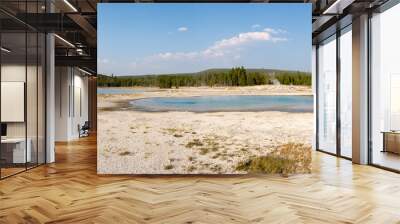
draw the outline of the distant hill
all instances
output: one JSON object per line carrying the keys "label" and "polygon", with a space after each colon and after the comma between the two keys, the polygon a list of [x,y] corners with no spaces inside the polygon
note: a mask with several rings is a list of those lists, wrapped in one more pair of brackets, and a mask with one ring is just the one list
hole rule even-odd
{"label": "distant hill", "polygon": [[[212,69],[208,69],[197,72],[187,73],[163,73],[157,74],[137,75],[130,75],[118,76],[116,77],[123,78],[129,78],[133,76],[136,77],[140,78],[156,76],[169,75],[190,75],[200,75],[214,73],[227,73],[232,70],[230,69],[232,68],[210,68]],[[271,75],[275,73],[294,73],[299,72],[299,71],[289,70],[268,69],[262,68],[246,68],[246,71],[250,73],[258,73],[267,74]],[[301,73],[311,75],[311,73],[304,72],[300,71]]]}
{"label": "distant hill", "polygon": [[[296,72],[298,71],[288,70],[268,69],[262,68],[261,68],[246,68],[246,71],[252,73],[250,72],[255,72],[267,74],[276,73],[283,73],[281,72],[289,73]],[[198,74],[205,73],[225,72],[228,72],[232,69],[226,68],[211,68],[213,69],[208,69],[198,72]]]}
{"label": "distant hill", "polygon": [[243,67],[237,67],[232,69],[222,68],[217,68],[204,70],[199,72],[191,73],[159,74],[146,75],[114,76],[99,75],[97,80],[98,86],[157,86],[161,88],[178,88],[181,86],[246,86],[272,84],[295,85],[311,85],[311,77],[310,73],[297,71],[293,71],[270,69],[247,69]]}

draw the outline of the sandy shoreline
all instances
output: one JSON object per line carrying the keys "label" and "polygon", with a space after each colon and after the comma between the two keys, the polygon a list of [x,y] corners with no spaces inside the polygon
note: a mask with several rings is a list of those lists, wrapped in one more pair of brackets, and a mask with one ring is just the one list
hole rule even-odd
{"label": "sandy shoreline", "polygon": [[[148,112],[120,109],[121,103],[134,99],[152,97],[206,96],[213,95],[311,95],[310,87],[280,86],[252,86],[254,87],[208,88],[184,88],[168,90],[148,89],[143,93],[107,95],[98,95],[98,172],[102,174],[164,174],[187,173],[191,174],[202,173],[206,174],[227,173],[244,173],[235,169],[238,163],[252,156],[265,155],[278,146],[289,142],[311,144],[313,121],[313,113],[290,113],[273,111],[247,112],[221,112],[203,113],[181,112]],[[112,111],[106,110],[113,107]]]}
{"label": "sandy shoreline", "polygon": [[182,87],[178,89],[163,89],[148,87],[135,87],[131,88],[125,87],[118,87],[122,89],[145,90],[141,93],[127,94],[98,94],[98,109],[110,108],[115,107],[119,107],[121,103],[124,103],[129,100],[153,97],[180,97],[203,96],[212,96],[235,95],[300,95],[311,96],[312,92],[311,88],[307,86],[296,86],[274,85],[264,85],[260,86],[232,87]]}

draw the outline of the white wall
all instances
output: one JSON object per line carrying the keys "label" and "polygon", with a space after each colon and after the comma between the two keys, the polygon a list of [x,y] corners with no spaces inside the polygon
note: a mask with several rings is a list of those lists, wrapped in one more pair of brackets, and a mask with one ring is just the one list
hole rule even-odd
{"label": "white wall", "polygon": [[[89,116],[88,113],[88,77],[83,75],[85,74],[79,71],[80,70],[75,69],[75,79],[74,84],[76,88],[75,89],[79,88],[81,92],[81,98],[80,96],[81,104],[80,102],[81,108],[81,114],[77,109],[77,107],[75,107],[75,118],[73,121],[72,126],[74,127],[72,135],[76,138],[80,137],[79,136],[78,127],[77,129],[78,124],[81,126],[87,121]],[[75,97],[75,100],[77,100],[77,97]],[[74,93],[77,94],[77,92]]]}
{"label": "white wall", "polygon": [[55,118],[55,141],[67,141],[69,137],[68,133],[70,132],[69,128],[70,129],[68,121],[69,121],[69,94],[68,96],[69,91],[69,87],[71,82],[69,72],[69,68],[65,67],[56,67],[55,70],[55,114],[54,112]]}
{"label": "white wall", "polygon": [[[7,125],[7,137],[11,138],[16,137],[20,138],[27,136],[31,145],[29,146],[31,149],[32,161],[35,162],[37,158],[39,163],[44,163],[45,155],[44,157],[45,144],[44,137],[45,133],[44,126],[45,126],[44,113],[45,99],[44,92],[44,76],[40,67],[30,65],[26,66],[20,63],[5,63],[1,65],[2,82],[18,82],[23,83],[26,85],[26,101],[23,99],[22,105],[18,108],[5,107],[4,104],[1,109],[2,113],[22,113],[22,121],[14,122],[5,122]],[[2,98],[8,98],[6,94],[8,94],[2,88]],[[20,94],[24,95],[25,91],[24,86],[23,89],[18,90]],[[26,111],[26,121],[24,116]]]}
{"label": "white wall", "polygon": [[[72,136],[77,137],[79,137],[78,127],[77,129],[78,124],[82,126],[86,120],[87,122],[88,120],[88,78],[83,76],[82,75],[79,71],[75,69],[74,72],[75,73],[74,78],[73,87],[74,85],[74,93],[73,91],[74,96],[70,96],[74,98],[74,106],[72,109],[72,114],[71,125],[72,129],[71,132]],[[77,72],[79,72],[78,75],[77,76]]]}
{"label": "white wall", "polygon": [[[1,67],[1,80],[4,81],[18,81],[25,82],[26,69],[25,64],[21,65],[15,64],[3,64]],[[25,122],[10,122],[12,123],[7,123],[7,136],[10,137],[25,137]],[[0,109],[4,110],[7,108],[2,108]]]}
{"label": "white wall", "polygon": [[[12,81],[25,82],[26,71],[26,67],[25,64],[21,65],[22,64],[3,64],[1,67],[1,81]],[[25,137],[25,122],[8,122],[7,125],[7,133],[8,137]],[[33,68],[28,66],[28,72]],[[4,110],[7,108],[2,108],[0,109]],[[28,96],[30,95],[34,95],[32,94],[28,94]]]}
{"label": "white wall", "polygon": [[56,80],[55,84],[56,88],[55,95],[55,136],[55,141],[67,141],[79,138],[78,125],[83,125],[88,119],[88,78],[81,72],[78,69],[70,67],[56,67]]}
{"label": "white wall", "polygon": [[25,68],[26,70],[25,64],[21,65],[15,64],[3,64],[1,67],[1,72],[2,78],[1,76],[2,81],[20,81],[25,82],[25,77],[26,73]]}

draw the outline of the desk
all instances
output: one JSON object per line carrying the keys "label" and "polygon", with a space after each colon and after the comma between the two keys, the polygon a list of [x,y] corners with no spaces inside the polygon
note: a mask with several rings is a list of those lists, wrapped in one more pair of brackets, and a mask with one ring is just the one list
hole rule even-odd
{"label": "desk", "polygon": [[[12,163],[22,163],[31,162],[31,143],[32,145],[31,139],[28,138],[26,142],[28,143],[25,152],[25,138],[3,138],[5,139],[1,139],[2,151],[2,157],[5,158],[7,162]],[[5,157],[3,157],[3,154],[5,154]]]}
{"label": "desk", "polygon": [[400,132],[398,131],[384,131],[386,132],[382,132],[383,136],[383,151],[381,152],[390,152],[398,154],[400,154]]}

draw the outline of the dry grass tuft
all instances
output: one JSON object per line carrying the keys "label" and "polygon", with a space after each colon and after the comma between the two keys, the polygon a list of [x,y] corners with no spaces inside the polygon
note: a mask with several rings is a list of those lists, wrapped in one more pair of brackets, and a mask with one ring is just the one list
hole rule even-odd
{"label": "dry grass tuft", "polygon": [[175,167],[171,164],[169,164],[165,166],[164,167],[165,170],[170,170],[174,168]]}
{"label": "dry grass tuft", "polygon": [[219,173],[223,170],[222,169],[221,165],[216,164],[214,165],[210,168],[213,172],[215,172]]}
{"label": "dry grass tuft", "polygon": [[204,155],[210,152],[210,149],[205,147],[204,148],[200,148],[200,153],[198,154],[203,155]]}
{"label": "dry grass tuft", "polygon": [[302,173],[311,173],[311,147],[305,145],[303,144],[289,143],[280,146],[268,155],[259,157],[253,157],[247,160],[242,162],[237,165],[236,170],[241,171],[246,171],[250,173],[257,173],[280,174],[287,177],[289,174]]}
{"label": "dry grass tuft", "polygon": [[187,143],[185,147],[188,148],[192,148],[196,146],[203,146],[203,143],[198,139],[193,139],[193,140]]}
{"label": "dry grass tuft", "polygon": [[188,172],[192,172],[196,170],[197,168],[194,166],[192,165],[188,167],[187,170]]}
{"label": "dry grass tuft", "polygon": [[125,152],[120,152],[119,155],[121,156],[125,156],[132,155],[134,154],[128,151],[123,151]]}

